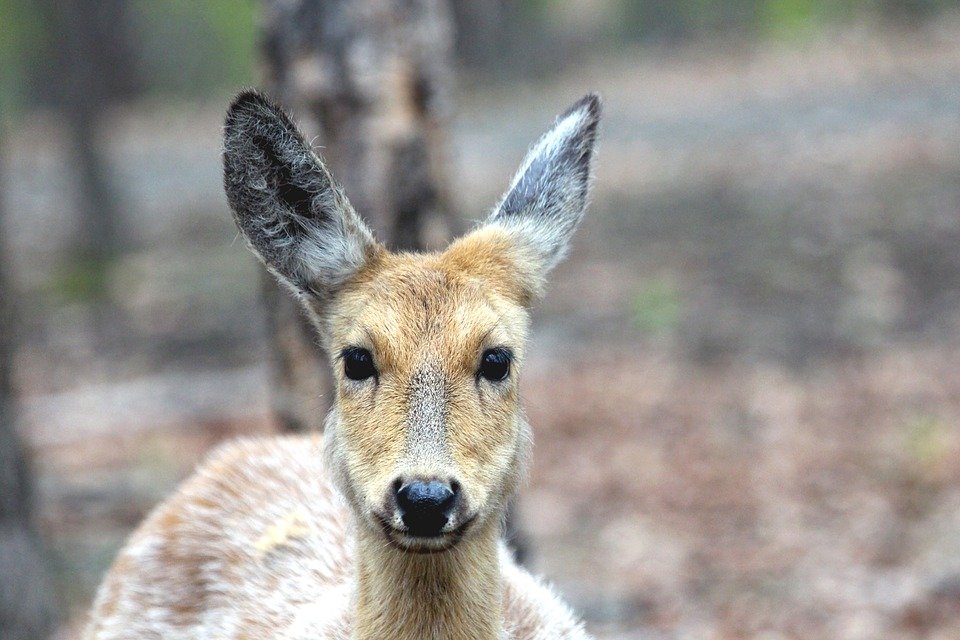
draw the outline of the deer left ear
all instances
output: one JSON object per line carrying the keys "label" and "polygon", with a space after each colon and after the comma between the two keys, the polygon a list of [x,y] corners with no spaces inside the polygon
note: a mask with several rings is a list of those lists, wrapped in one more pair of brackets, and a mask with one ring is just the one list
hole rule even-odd
{"label": "deer left ear", "polygon": [[228,111],[224,128],[224,186],[236,223],[253,250],[280,281],[297,293],[324,303],[338,292],[361,268],[380,247],[328,171],[281,108],[257,92],[247,90],[237,97]]}
{"label": "deer left ear", "polygon": [[597,138],[601,107],[599,96],[589,93],[557,118],[556,123],[530,150],[506,194],[487,223],[505,230],[536,258],[540,278],[564,257],[571,236],[580,222],[587,204],[591,178],[591,163]]}

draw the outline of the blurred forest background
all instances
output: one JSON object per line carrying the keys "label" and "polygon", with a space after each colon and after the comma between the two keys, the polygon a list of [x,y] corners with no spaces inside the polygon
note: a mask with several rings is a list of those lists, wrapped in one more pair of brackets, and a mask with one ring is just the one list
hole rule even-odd
{"label": "blurred forest background", "polygon": [[[583,0],[569,1],[452,0],[454,82],[445,106],[447,205],[459,229],[484,216],[506,186],[524,151],[566,105],[592,89],[606,98],[594,201],[568,261],[555,271],[550,292],[538,313],[522,386],[536,435],[535,464],[516,513],[533,568],[556,584],[601,639],[954,639],[960,637],[960,8],[948,0]],[[210,447],[228,436],[275,432],[270,311],[257,264],[237,237],[221,188],[220,137],[224,109],[239,87],[264,83],[264,3],[247,0],[0,0],[0,398],[0,540],[0,629],[16,615],[56,621],[57,637],[74,638],[95,587],[130,529],[187,474]],[[7,564],[36,556],[47,574],[15,579]],[[13,529],[26,516],[37,535]]]}

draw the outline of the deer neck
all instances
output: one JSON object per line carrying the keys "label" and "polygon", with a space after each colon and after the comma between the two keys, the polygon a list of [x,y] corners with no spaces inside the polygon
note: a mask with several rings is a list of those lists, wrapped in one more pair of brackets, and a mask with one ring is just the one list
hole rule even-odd
{"label": "deer neck", "polygon": [[503,625],[500,569],[498,557],[498,531],[495,523],[474,531],[451,550],[433,554],[413,554],[393,548],[377,533],[368,531],[358,532],[357,547],[357,584],[354,640],[381,640],[388,638],[399,640],[498,640]]}

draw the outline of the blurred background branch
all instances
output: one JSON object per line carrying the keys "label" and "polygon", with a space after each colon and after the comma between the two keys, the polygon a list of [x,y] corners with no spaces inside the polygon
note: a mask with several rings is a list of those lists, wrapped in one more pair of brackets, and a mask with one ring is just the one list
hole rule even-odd
{"label": "blurred background branch", "polygon": [[[14,305],[18,298],[6,273],[7,265],[5,244],[0,237],[0,575],[4,576],[0,584],[0,636],[9,640],[41,640],[50,636],[58,620],[57,601],[45,548],[35,529],[34,508],[34,484],[30,466],[16,428],[17,411],[13,369],[17,350],[18,320]],[[0,222],[4,211],[0,206]],[[0,181],[0,196],[4,186]]]}

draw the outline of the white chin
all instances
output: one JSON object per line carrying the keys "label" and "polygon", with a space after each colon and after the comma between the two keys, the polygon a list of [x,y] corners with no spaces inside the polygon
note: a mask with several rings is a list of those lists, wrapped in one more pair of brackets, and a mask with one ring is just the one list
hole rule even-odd
{"label": "white chin", "polygon": [[399,531],[393,530],[386,533],[390,541],[397,549],[413,553],[437,553],[446,551],[454,547],[461,540],[461,536],[454,533],[443,534],[439,536],[431,537],[418,537],[409,535]]}

